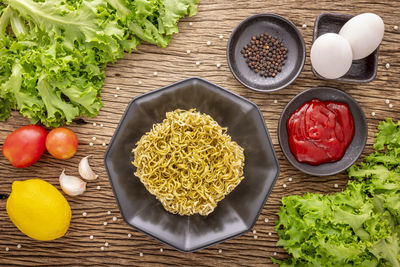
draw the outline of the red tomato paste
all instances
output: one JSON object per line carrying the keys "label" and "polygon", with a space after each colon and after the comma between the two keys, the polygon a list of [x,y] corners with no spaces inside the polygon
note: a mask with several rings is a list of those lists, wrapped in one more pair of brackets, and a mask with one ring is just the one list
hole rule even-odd
{"label": "red tomato paste", "polygon": [[354,123],[352,115],[346,103],[327,101],[321,101],[318,99],[313,99],[312,101],[305,103],[292,114],[287,122],[287,127],[289,139],[289,145],[292,153],[298,161],[314,165],[318,165],[322,163],[338,161],[342,158],[348,146],[352,141],[354,134]]}

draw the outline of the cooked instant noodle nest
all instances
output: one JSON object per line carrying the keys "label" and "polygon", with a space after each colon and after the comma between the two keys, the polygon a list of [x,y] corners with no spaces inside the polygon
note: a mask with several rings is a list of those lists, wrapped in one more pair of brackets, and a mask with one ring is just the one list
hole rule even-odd
{"label": "cooked instant noodle nest", "polygon": [[192,215],[197,213],[201,215],[208,215],[214,210],[218,203],[238,185],[243,178],[244,156],[243,149],[226,134],[226,128],[222,128],[211,116],[199,113],[194,109],[187,111],[178,109],[166,114],[166,119],[161,123],[153,125],[153,129],[141,137],[133,150],[134,158],[133,165],[138,168],[135,174],[145,186],[147,190],[159,200],[167,211],[181,215]]}

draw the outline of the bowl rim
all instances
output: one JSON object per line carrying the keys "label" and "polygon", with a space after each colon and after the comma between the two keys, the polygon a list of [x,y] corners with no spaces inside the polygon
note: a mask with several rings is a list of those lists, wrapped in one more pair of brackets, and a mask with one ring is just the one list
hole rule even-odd
{"label": "bowl rim", "polygon": [[[257,105],[251,101],[233,92],[207,80],[196,76],[193,76],[167,85],[135,97],[128,103],[122,116],[116,128],[104,154],[104,164],[111,187],[121,215],[124,221],[131,227],[142,233],[147,235],[160,242],[181,252],[189,253],[215,245],[240,236],[250,231],[256,223],[259,217],[280,174],[280,167],[274,146],[264,119],[262,115],[261,111]],[[119,131],[123,121],[126,118],[128,110],[133,103],[139,99],[147,96],[187,82],[196,81],[196,80],[205,83],[212,85],[213,87],[239,98],[243,101],[245,101],[252,105],[257,111],[257,113],[261,120],[271,148],[274,164],[276,167],[276,173],[274,176],[270,187],[264,198],[263,203],[258,210],[257,214],[251,224],[243,231],[219,240],[201,246],[188,249],[184,249],[169,243],[138,227],[130,223],[124,212],[122,212],[120,201],[113,185],[113,181],[110,174],[107,164],[109,153]]]}
{"label": "bowl rim", "polygon": [[[378,69],[378,60],[380,44],[372,53],[374,57],[373,70],[373,75],[366,79],[360,79],[344,78],[344,77],[347,73],[345,74],[341,77],[334,79],[329,79],[322,76],[317,72],[311,64],[311,69],[314,75],[318,78],[322,80],[330,81],[334,81],[346,83],[351,83],[355,84],[362,83],[368,83],[372,81],[376,78]],[[355,16],[356,15],[349,14],[329,12],[323,12],[318,15],[315,20],[314,25],[312,40],[312,44],[314,44],[314,42],[317,38],[319,31],[320,20],[324,17],[327,16],[342,18],[349,20]],[[367,56],[368,58],[371,54]],[[352,63],[352,65],[354,61],[353,59]],[[361,60],[363,59],[358,59]]]}
{"label": "bowl rim", "polygon": [[[243,20],[237,25],[235,27],[232,31],[229,38],[227,43],[226,54],[227,61],[231,72],[237,81],[238,81],[244,86],[254,91],[266,93],[274,92],[282,89],[288,86],[294,82],[298,77],[302,71],[304,67],[306,58],[306,47],[304,39],[301,33],[297,28],[294,23],[284,17],[277,14],[271,13],[262,13],[249,16]],[[256,19],[259,18],[274,18],[279,20],[289,25],[295,31],[296,35],[300,40],[300,43],[302,51],[301,56],[302,56],[301,63],[299,68],[293,77],[286,83],[280,86],[276,87],[272,89],[265,90],[257,88],[247,84],[246,82],[239,78],[235,71],[233,69],[231,59],[229,55],[231,51],[230,47],[234,37],[242,26],[252,20]]]}
{"label": "bowl rim", "polygon": [[[290,163],[294,167],[299,170],[309,175],[323,177],[337,174],[347,169],[357,161],[361,155],[365,147],[368,137],[368,126],[364,111],[359,103],[349,94],[339,89],[331,87],[325,86],[317,86],[305,90],[301,92],[292,98],[286,105],[282,112],[278,122],[278,126],[277,133],[280,147],[285,157]],[[283,147],[281,137],[281,133],[285,127],[282,125],[287,123],[283,121],[283,115],[287,113],[294,101],[303,95],[317,90],[327,90],[331,91],[335,94],[344,94],[356,107],[360,112],[362,118],[362,122],[365,126],[366,132],[362,141],[362,145],[354,158],[348,162],[345,166],[335,171],[320,173],[305,170],[297,164],[301,163],[296,160],[291,151],[290,148],[287,149]],[[287,155],[292,155],[293,159],[290,157]],[[317,166],[310,165],[308,166],[315,167]],[[331,164],[329,163],[322,163],[325,164]],[[343,159],[342,157],[339,161]],[[306,102],[305,100],[303,104]]]}

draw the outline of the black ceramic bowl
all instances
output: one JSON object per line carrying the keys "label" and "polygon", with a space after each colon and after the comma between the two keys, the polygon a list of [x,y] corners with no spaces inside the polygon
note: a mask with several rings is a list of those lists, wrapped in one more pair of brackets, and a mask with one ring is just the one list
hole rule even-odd
{"label": "black ceramic bowl", "polygon": [[[326,176],[339,173],[351,166],[359,157],[364,149],[368,133],[368,129],[366,119],[360,105],[348,94],[338,89],[326,87],[315,87],[302,92],[293,98],[286,106],[282,112],[278,126],[278,137],[281,148],[288,161],[296,168],[305,173],[316,176]],[[342,159],[336,162],[329,163],[325,163],[315,166],[305,163],[298,162],[291,152],[288,141],[287,121],[292,113],[303,104],[315,98],[317,98],[323,101],[336,101],[346,103],[351,111],[354,121],[355,133],[352,141],[348,147]]]}
{"label": "black ceramic bowl", "polygon": [[[377,73],[378,59],[378,48],[374,52],[365,58],[357,60],[353,60],[350,70],[343,76],[333,80],[344,82],[362,83],[366,83],[371,81],[375,79]],[[315,22],[314,28],[313,41],[323,34],[328,33],[338,33],[344,24],[354,16],[352,15],[341,14],[331,13],[321,13],[317,18]],[[321,76],[312,68],[314,75],[321,79],[328,80]]]}
{"label": "black ceramic bowl", "polygon": [[[181,251],[189,252],[215,244],[242,234],[250,230],[256,221],[278,176],[279,168],[274,149],[262,116],[257,106],[250,101],[205,80],[198,78],[190,78],[140,96],[133,99],[127,108],[116,130],[105,155],[105,164],[111,184],[124,220],[133,227]],[[152,128],[153,124],[163,122],[166,112],[178,109],[194,109],[212,116],[221,126],[228,127],[228,133],[244,150],[245,156],[244,179],[226,198],[221,201],[213,212],[207,216],[194,215],[190,216],[175,215],[167,212],[156,198],[148,192],[138,178],[134,176],[135,169],[131,162],[133,158],[132,150],[141,137]]]}
{"label": "black ceramic bowl", "polygon": [[[255,91],[270,92],[282,89],[292,83],[302,71],[306,57],[304,40],[301,34],[293,23],[286,19],[278,15],[272,14],[258,14],[249,17],[242,21],[233,31],[229,39],[227,46],[227,56],[228,64],[232,73],[237,80],[245,86]],[[288,50],[286,62],[281,71],[276,77],[262,77],[249,68],[243,56],[239,51],[250,42],[251,36],[267,32],[282,41]]]}

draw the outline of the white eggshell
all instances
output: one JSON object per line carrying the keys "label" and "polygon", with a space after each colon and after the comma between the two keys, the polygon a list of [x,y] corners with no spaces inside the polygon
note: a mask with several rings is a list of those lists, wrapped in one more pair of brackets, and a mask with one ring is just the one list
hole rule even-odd
{"label": "white eggshell", "polygon": [[317,38],[314,42],[312,46],[310,56],[312,65],[316,72],[320,75],[328,79],[335,79],[340,77],[347,73],[351,66],[352,62],[352,50],[350,45],[346,39],[339,35],[334,33],[326,33]]}
{"label": "white eggshell", "polygon": [[372,53],[379,45],[383,39],[384,31],[384,23],[381,17],[375,14],[371,13],[364,13],[354,17],[344,24],[339,33],[339,35],[343,36],[349,42],[353,52],[353,59],[355,60],[360,59],[366,57]]}

